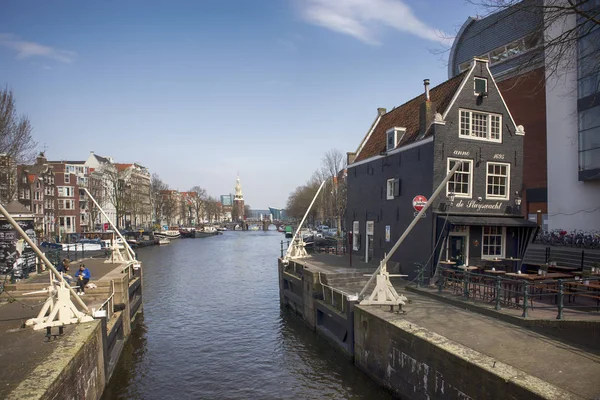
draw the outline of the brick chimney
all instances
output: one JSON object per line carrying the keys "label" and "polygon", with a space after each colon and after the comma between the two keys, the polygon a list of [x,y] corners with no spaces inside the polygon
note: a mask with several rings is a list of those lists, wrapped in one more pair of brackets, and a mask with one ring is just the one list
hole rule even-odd
{"label": "brick chimney", "polygon": [[349,165],[353,163],[356,158],[356,152],[347,152],[347,165]]}
{"label": "brick chimney", "polygon": [[436,111],[435,103],[431,101],[429,88],[430,84],[430,79],[424,79],[424,87],[425,101],[420,104],[420,108],[419,112],[420,116],[420,126],[419,133],[420,135],[424,134],[427,129],[433,121]]}
{"label": "brick chimney", "polygon": [[386,114],[387,111],[386,108],[378,108],[377,110],[378,116],[382,116],[382,115]]}

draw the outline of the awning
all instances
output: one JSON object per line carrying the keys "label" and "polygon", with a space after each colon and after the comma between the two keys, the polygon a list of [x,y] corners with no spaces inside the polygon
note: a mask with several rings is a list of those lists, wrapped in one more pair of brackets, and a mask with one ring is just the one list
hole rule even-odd
{"label": "awning", "polygon": [[517,228],[517,257],[523,259],[529,243],[534,239],[538,232],[539,228],[538,224],[523,218],[513,217],[504,217],[479,215],[481,216],[447,216],[446,218],[447,222],[453,225],[484,226],[495,226],[512,227]]}
{"label": "awning", "polygon": [[496,226],[515,227],[536,228],[538,227],[537,223],[528,220],[523,218],[509,217],[490,217],[483,215],[479,216],[450,216],[446,217],[448,222],[454,225],[485,226]]}

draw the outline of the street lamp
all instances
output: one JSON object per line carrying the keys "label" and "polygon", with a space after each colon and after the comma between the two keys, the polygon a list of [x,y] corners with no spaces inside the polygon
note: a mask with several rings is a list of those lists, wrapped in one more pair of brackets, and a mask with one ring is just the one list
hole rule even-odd
{"label": "street lamp", "polygon": [[517,208],[520,208],[522,200],[520,196],[518,191],[515,192],[515,197],[514,201]]}

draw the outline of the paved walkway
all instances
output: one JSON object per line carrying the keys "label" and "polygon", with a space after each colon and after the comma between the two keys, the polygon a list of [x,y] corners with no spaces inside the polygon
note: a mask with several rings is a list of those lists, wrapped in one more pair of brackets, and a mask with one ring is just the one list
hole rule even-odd
{"label": "paved walkway", "polygon": [[496,319],[472,312],[414,293],[409,293],[408,296],[412,303],[404,307],[407,312],[404,316],[386,311],[384,307],[369,306],[365,308],[388,321],[409,322],[445,337],[450,340],[481,353],[583,398],[595,399],[600,397],[600,357],[553,339]]}
{"label": "paved walkway", "polygon": [[[46,343],[45,330],[34,331],[31,327],[23,328],[25,322],[32,317],[36,317],[45,300],[40,298],[28,299],[21,296],[15,301],[8,291],[0,295],[0,334],[2,339],[0,343],[0,399],[6,398],[8,394],[42,362],[47,359],[59,344],[68,342],[73,332],[77,329],[77,325],[70,325],[65,327],[65,335]],[[121,272],[122,264],[104,263],[104,259],[86,259],[71,263],[71,274],[73,276],[79,264],[83,262],[90,270],[92,277],[91,282],[101,280],[108,274]],[[48,283],[48,272],[33,275],[28,279],[20,281],[19,284],[38,283]],[[97,308],[103,303],[104,299],[95,299],[91,296],[83,296],[82,299],[90,309]],[[59,328],[54,328],[52,333],[57,333]],[[108,275],[105,279],[109,279]]]}
{"label": "paved walkway", "polygon": [[371,273],[375,271],[378,265],[362,262],[359,257],[353,257],[351,261],[349,255],[319,254],[314,254],[309,257],[301,259],[295,259],[294,262],[305,265],[309,265],[323,273]]}
{"label": "paved walkway", "polygon": [[[105,258],[88,258],[90,259],[72,260],[70,264],[70,275],[74,276],[80,264],[84,264],[90,270],[91,276],[91,282],[102,279],[105,275],[119,267],[120,263],[105,263]],[[19,281],[19,283],[34,283],[49,282],[48,273],[50,272],[46,271],[39,274],[31,275],[28,279]]]}

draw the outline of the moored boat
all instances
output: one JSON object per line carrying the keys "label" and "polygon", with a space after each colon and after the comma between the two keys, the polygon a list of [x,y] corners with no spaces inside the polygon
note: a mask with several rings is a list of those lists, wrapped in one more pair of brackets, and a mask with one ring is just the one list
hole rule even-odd
{"label": "moored boat", "polygon": [[171,230],[166,230],[154,232],[154,236],[157,238],[161,238],[174,239],[181,237],[181,234],[179,230],[173,230],[169,229]]}
{"label": "moored boat", "polygon": [[181,238],[195,238],[195,232],[196,232],[194,228],[181,228],[179,231],[181,235]]}
{"label": "moored boat", "polygon": [[160,238],[158,242],[159,245],[165,245],[170,244],[170,239],[166,238]]}

